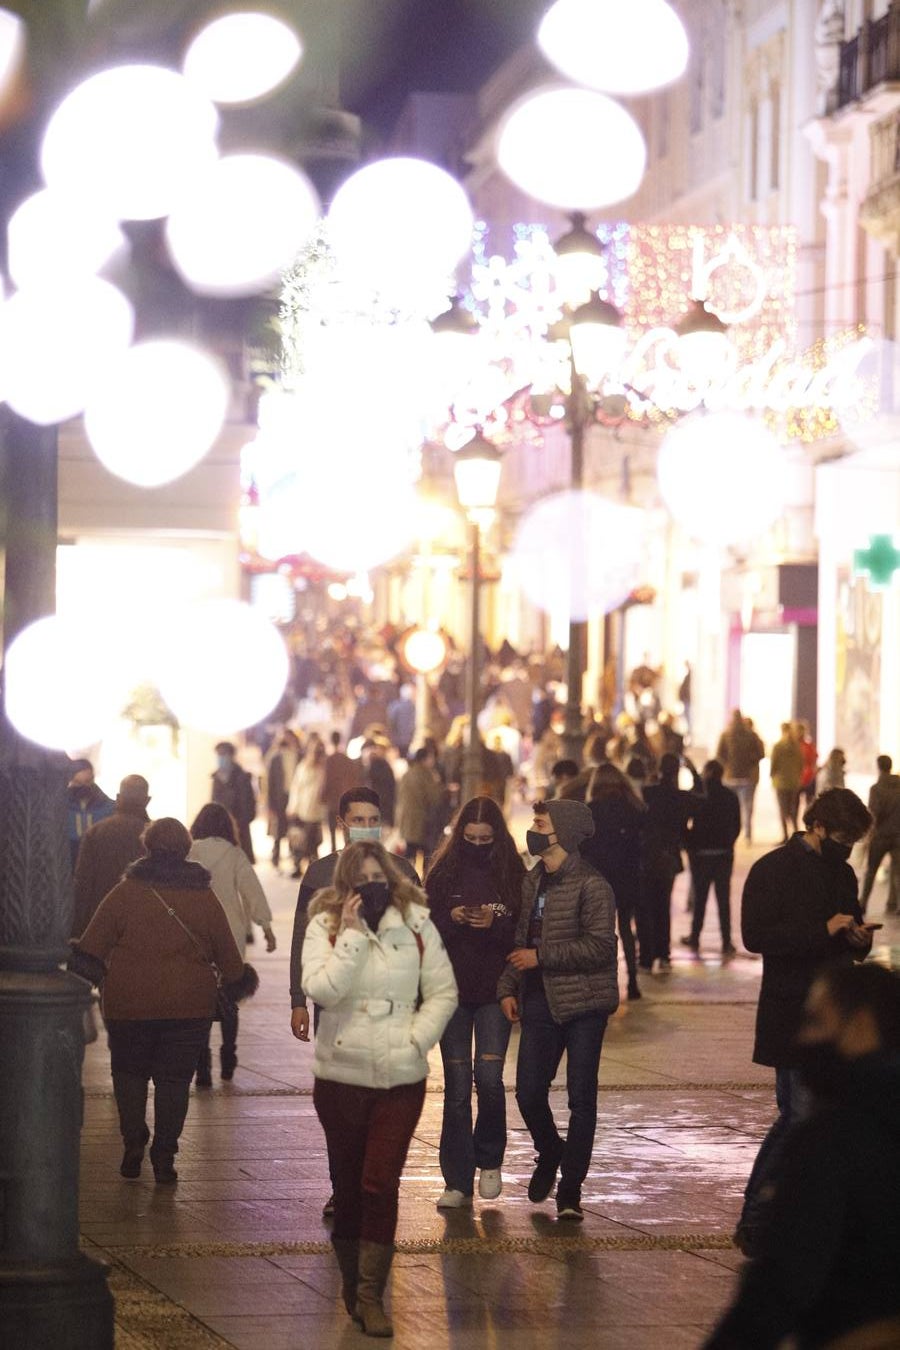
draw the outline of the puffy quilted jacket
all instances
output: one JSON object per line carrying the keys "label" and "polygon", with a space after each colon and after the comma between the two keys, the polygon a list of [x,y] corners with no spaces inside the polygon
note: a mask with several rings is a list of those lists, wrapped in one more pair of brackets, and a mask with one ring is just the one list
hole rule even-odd
{"label": "puffy quilted jacket", "polygon": [[406,916],[390,904],[375,933],[345,927],[335,932],[335,919],[326,910],[309,919],[302,954],[303,990],[323,1009],[315,1041],[314,1075],[319,1078],[379,1089],[417,1082],[428,1076],[427,1052],[438,1042],[457,1004],[456,982],[444,945],[424,906],[411,903]]}
{"label": "puffy quilted jacket", "polygon": [[[514,946],[526,947],[533,908],[542,881],[547,883],[540,950],[540,965],[548,1006],[555,1021],[561,1024],[589,1011],[614,1012],[618,1005],[616,913],[613,892],[607,881],[577,854],[570,854],[555,873],[545,874],[542,864],[532,869],[523,880],[523,898]],[[498,982],[497,998],[519,995],[520,974],[508,964]]]}

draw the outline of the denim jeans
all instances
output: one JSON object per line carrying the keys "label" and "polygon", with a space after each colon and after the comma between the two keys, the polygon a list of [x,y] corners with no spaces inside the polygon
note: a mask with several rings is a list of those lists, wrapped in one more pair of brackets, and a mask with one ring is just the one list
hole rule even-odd
{"label": "denim jeans", "polygon": [[[507,1140],[505,1091],[503,1081],[503,1069],[511,1028],[497,1001],[484,1005],[460,1004],[448,1024],[440,1043],[444,1072],[445,1091],[440,1150],[440,1166],[447,1187],[472,1196],[476,1169],[492,1169],[501,1167]],[[472,1098],[473,1078],[477,1099],[477,1114],[473,1131]]]}
{"label": "denim jeans", "polygon": [[723,948],[731,945],[730,887],[734,856],[730,853],[692,854],[691,859],[691,872],[694,889],[694,904],[691,939],[698,944],[703,925],[710,886],[714,887],[719,916],[719,921]]}
{"label": "denim jeans", "polygon": [[740,807],[742,827],[745,839],[750,842],[752,838],[752,823],[754,802],[757,784],[749,779],[725,779],[725,785],[731,788],[738,797]]}
{"label": "denim jeans", "polygon": [[775,1088],[778,1116],[766,1135],[758,1152],[745,1189],[745,1197],[740,1224],[750,1230],[758,1230],[765,1224],[772,1198],[779,1176],[785,1142],[791,1128],[809,1116],[813,1106],[812,1095],[795,1069],[776,1069]]}
{"label": "denim jeans", "polygon": [[[559,1160],[561,1173],[559,1192],[576,1198],[589,1169],[596,1128],[599,1062],[607,1020],[607,1013],[589,1012],[560,1025],[553,1020],[543,989],[528,991],[526,986],[522,1007],[521,1035],[517,1065],[516,1096],[520,1112],[540,1157]],[[569,1122],[565,1141],[559,1134],[549,1103],[550,1088],[564,1051],[567,1057],[566,1082],[568,1096]]]}

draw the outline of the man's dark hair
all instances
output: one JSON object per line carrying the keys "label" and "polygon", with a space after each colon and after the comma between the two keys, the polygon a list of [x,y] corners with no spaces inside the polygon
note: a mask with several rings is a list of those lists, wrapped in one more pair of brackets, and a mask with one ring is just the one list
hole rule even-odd
{"label": "man's dark hair", "polygon": [[717,782],[721,782],[724,774],[724,767],[720,760],[712,759],[705,763],[703,770],[703,774],[706,778]]}
{"label": "man's dark hair", "polygon": [[578,766],[574,760],[570,759],[561,759],[554,764],[551,770],[551,778],[556,779],[563,777],[577,777],[579,772]]}
{"label": "man's dark hair", "polygon": [[418,764],[424,762],[433,755],[433,751],[429,748],[424,746],[416,750],[410,762]]}
{"label": "man's dark hair", "polygon": [[76,773],[89,770],[93,773],[94,769],[92,762],[86,758],[79,758],[70,760],[69,769],[70,776],[74,776]]}
{"label": "man's dark hair", "polygon": [[330,735],[330,744],[336,749],[340,746],[342,738],[340,731],[334,730]]}
{"label": "man's dark hair", "polygon": [[662,780],[668,782],[677,782],[680,766],[679,758],[675,755],[670,753],[664,753],[659,762],[659,775]]}
{"label": "man's dark hair", "polygon": [[872,817],[861,799],[851,790],[844,788],[834,788],[826,791],[816,798],[804,814],[803,821],[808,830],[818,823],[823,826],[827,834],[841,833],[855,841],[861,839],[868,831],[872,823]]}
{"label": "man's dark hair", "polygon": [[233,758],[236,754],[236,746],[232,743],[228,741],[221,741],[215,745],[214,752],[218,755],[229,755]]}
{"label": "man's dark hair", "polygon": [[896,1051],[900,1049],[900,974],[870,961],[862,965],[843,967],[828,967],[820,977],[824,982],[832,999],[844,1016],[849,1018],[863,1009],[869,1009],[876,1023],[883,1049]]}
{"label": "man's dark hair", "polygon": [[877,767],[880,772],[890,772],[892,768],[892,758],[888,755],[878,755],[876,762]]}
{"label": "man's dark hair", "polygon": [[342,820],[345,820],[350,804],[354,802],[362,802],[374,806],[380,813],[381,807],[380,795],[373,789],[365,786],[361,786],[344,791],[339,800],[338,814]]}

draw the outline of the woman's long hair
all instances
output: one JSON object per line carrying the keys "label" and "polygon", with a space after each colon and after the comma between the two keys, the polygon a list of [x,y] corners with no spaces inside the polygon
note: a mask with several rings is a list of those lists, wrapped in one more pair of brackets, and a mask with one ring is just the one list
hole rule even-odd
{"label": "woman's long hair", "polygon": [[218,803],[208,803],[201,808],[191,825],[190,832],[194,841],[210,838],[221,838],[234,845],[238,844],[238,833],[234,819],[225,807]]}
{"label": "woman's long hair", "polygon": [[427,906],[427,895],[403,874],[382,844],[374,841],[361,841],[350,844],[339,854],[332,885],[317,892],[310,903],[308,913],[310,917],[322,912],[339,919],[344,902],[355,892],[362,881],[362,870],[365,859],[370,857],[376,860],[383,872],[390,891],[390,901],[405,917],[411,903]]}
{"label": "woman's long hair", "polygon": [[614,797],[622,798],[636,810],[641,811],[646,809],[644,802],[634,788],[627,775],[611,763],[604,763],[597,766],[592,775],[588,786],[587,797],[588,802],[607,800]]}
{"label": "woman's long hair", "polygon": [[450,831],[434,855],[426,875],[426,885],[436,894],[453,883],[459,874],[462,864],[462,844],[466,826],[475,823],[489,825],[495,834],[488,872],[495,885],[499,899],[514,915],[518,915],[521,902],[521,885],[526,869],[499,806],[491,797],[477,796],[465,803],[458,812]]}

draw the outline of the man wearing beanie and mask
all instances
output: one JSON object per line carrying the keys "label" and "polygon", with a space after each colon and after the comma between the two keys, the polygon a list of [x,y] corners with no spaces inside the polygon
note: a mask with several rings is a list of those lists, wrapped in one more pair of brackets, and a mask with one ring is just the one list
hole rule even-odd
{"label": "man wearing beanie and mask", "polygon": [[865,959],[871,949],[873,929],[864,923],[858,900],[856,874],[847,862],[853,845],[867,833],[872,819],[864,804],[849,788],[824,791],[804,813],[805,832],[796,832],[788,842],[754,862],[748,874],[742,897],[742,937],[747,950],[763,954],[763,973],[757,1013],[753,1061],[775,1068],[776,1120],[763,1141],[746,1186],[744,1207],[733,1241],[746,1256],[756,1255],[768,1218],[788,1130],[809,1115],[810,1099],[799,1072],[796,1038],[803,1019],[805,1001],[818,971],[828,965],[847,966]]}
{"label": "man wearing beanie and mask", "polygon": [[[537,1150],[536,1166],[528,1188],[529,1200],[538,1204],[549,1198],[560,1172],[556,1200],[559,1219],[582,1221],[581,1188],[589,1168],[596,1127],[599,1060],[608,1017],[619,1006],[614,895],[609,885],[579,854],[579,844],[593,834],[593,818],[585,802],[559,799],[535,804],[533,825],[526,838],[529,851],[541,861],[524,878],[522,907],[513,950],[498,984],[498,998],[509,1021],[521,1023],[516,1089],[517,1104]],[[549,1103],[550,1088],[564,1051],[567,1057],[567,1089],[570,1115],[566,1139],[560,1138]]]}

